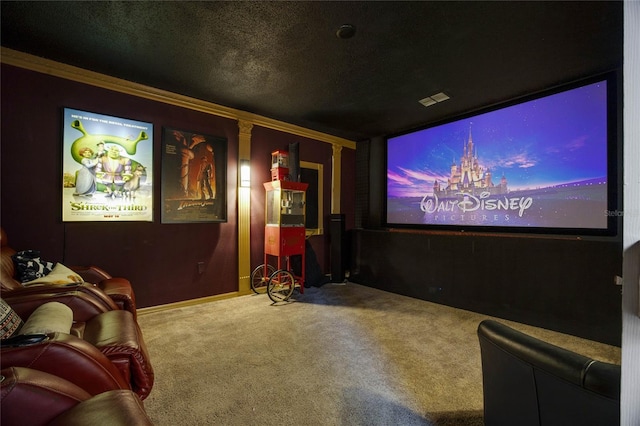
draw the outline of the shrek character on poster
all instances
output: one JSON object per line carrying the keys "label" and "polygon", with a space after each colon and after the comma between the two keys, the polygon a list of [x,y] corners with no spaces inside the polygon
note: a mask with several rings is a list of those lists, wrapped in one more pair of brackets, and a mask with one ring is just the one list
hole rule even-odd
{"label": "shrek character on poster", "polygon": [[[110,135],[92,135],[87,133],[80,120],[75,120],[71,123],[71,127],[81,132],[82,136],[74,141],[70,149],[71,156],[77,162],[83,165],[83,169],[78,171],[76,177],[76,183],[83,183],[88,180],[85,171],[89,162],[94,170],[96,184],[94,188],[106,192],[107,196],[121,196],[124,184],[134,176],[132,171],[137,169],[144,170],[143,165],[122,154],[122,148],[130,155],[136,154],[138,142],[149,139],[145,131],[141,131],[136,139],[131,139]],[[95,149],[97,151],[96,158],[88,161],[87,154]],[[88,190],[82,192],[88,195]]]}

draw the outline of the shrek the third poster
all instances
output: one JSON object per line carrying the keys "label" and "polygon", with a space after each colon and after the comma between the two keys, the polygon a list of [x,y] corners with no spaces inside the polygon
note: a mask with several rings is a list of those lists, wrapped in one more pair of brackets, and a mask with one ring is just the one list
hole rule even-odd
{"label": "shrek the third poster", "polygon": [[66,222],[93,221],[153,221],[153,125],[150,123],[78,110],[64,108],[63,139],[62,220]]}

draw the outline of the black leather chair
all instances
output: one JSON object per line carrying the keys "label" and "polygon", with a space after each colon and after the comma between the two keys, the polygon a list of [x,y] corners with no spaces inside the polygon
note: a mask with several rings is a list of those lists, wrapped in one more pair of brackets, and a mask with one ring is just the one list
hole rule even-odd
{"label": "black leather chair", "polygon": [[586,426],[614,426],[620,423],[620,394],[621,366],[598,361],[534,338],[493,320],[485,320],[479,324],[478,331],[482,361],[484,404],[484,422],[486,426],[511,425],[526,426],[531,425]]}

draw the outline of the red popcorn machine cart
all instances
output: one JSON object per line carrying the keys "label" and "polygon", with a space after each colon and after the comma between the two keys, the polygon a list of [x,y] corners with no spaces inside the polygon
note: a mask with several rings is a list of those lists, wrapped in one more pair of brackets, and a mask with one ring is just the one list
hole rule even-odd
{"label": "red popcorn machine cart", "polygon": [[[266,291],[272,301],[277,302],[288,300],[297,286],[300,292],[304,294],[305,264],[305,237],[306,191],[309,184],[282,180],[274,180],[263,184],[266,190],[265,217],[264,263],[255,268],[251,275],[251,287],[254,292],[259,293]],[[291,256],[302,256],[299,271],[295,271],[291,263]]]}

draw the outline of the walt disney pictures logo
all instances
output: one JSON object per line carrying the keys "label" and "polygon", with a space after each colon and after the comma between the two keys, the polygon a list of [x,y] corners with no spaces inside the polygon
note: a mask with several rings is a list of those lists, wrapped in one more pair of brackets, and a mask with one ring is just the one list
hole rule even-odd
{"label": "walt disney pictures logo", "polygon": [[457,193],[455,198],[439,199],[435,193],[425,194],[420,203],[420,209],[426,214],[438,214],[457,215],[459,220],[464,220],[465,213],[468,219],[473,220],[489,220],[487,213],[491,212],[495,215],[499,212],[504,213],[504,220],[509,220],[509,212],[517,212],[518,217],[522,217],[527,209],[531,208],[533,201],[532,197],[490,198],[491,193],[487,191],[481,193],[477,196],[469,193]]}

